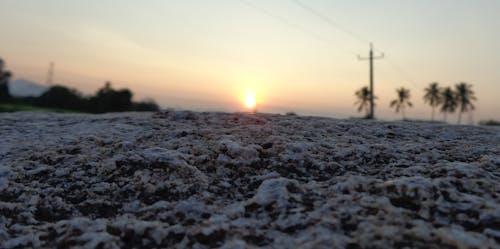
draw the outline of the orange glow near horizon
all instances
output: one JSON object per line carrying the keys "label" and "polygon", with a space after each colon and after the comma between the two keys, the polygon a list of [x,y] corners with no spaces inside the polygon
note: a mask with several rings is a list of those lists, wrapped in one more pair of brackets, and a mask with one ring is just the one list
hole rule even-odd
{"label": "orange glow near horizon", "polygon": [[[485,1],[465,1],[458,5],[452,1],[414,1],[398,5],[389,0],[373,1],[311,1],[310,6],[339,21],[348,32],[329,31],[326,23],[291,4],[284,4],[279,0],[251,1],[258,9],[232,1],[152,1],[147,4],[137,1],[122,1],[118,4],[96,0],[89,0],[82,4],[72,1],[53,1],[59,4],[48,4],[36,0],[0,1],[0,33],[6,34],[0,42],[0,57],[5,61],[7,70],[13,73],[12,80],[22,79],[45,85],[49,61],[55,62],[54,82],[80,91],[85,95],[93,94],[109,80],[115,89],[129,88],[135,101],[153,99],[163,108],[185,109],[196,111],[281,113],[294,112],[299,114],[345,118],[364,115],[357,112],[355,92],[369,83],[368,62],[359,62],[354,55],[368,56],[369,46],[358,38],[375,41],[376,48],[390,56],[389,60],[376,61],[375,71],[376,117],[382,119],[400,119],[400,115],[390,108],[390,101],[395,98],[395,89],[403,86],[411,90],[414,107],[408,110],[408,116],[415,119],[429,119],[432,108],[421,98],[429,82],[437,81],[443,86],[452,86],[457,82],[464,81],[472,85],[478,99],[474,113],[475,121],[493,119],[500,116],[500,103],[496,93],[500,92],[500,74],[497,69],[500,53],[489,53],[485,51],[496,51],[500,42],[500,32],[496,32],[500,5]],[[371,17],[373,9],[390,13],[374,23],[358,16]],[[373,33],[364,38],[376,26],[383,26],[385,31]],[[281,17],[273,18],[264,14],[259,9]],[[340,11],[352,9],[360,10],[355,13]],[[449,32],[443,33],[441,27],[447,27]],[[424,9],[429,11],[419,12],[414,9]],[[438,19],[443,25],[434,25]],[[351,31],[359,36],[348,35]],[[471,38],[458,40],[454,37]]]}

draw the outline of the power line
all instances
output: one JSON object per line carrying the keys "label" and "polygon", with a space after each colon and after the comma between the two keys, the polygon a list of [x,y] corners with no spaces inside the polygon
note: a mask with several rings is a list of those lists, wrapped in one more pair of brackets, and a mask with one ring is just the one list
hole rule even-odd
{"label": "power line", "polygon": [[[240,2],[276,20],[309,36],[312,37],[317,40],[328,44],[330,44],[334,41],[325,38],[317,34],[302,26],[295,23],[289,21],[289,20],[278,15],[276,15],[269,11],[263,8],[258,6],[247,0],[240,0]],[[347,48],[342,46],[343,50],[351,54],[356,54],[355,52],[350,49]]]}
{"label": "power line", "polygon": [[[369,43],[369,41],[361,36],[347,29],[340,25],[329,17],[323,14],[311,7],[298,0],[291,0],[291,2],[304,9],[316,16],[320,19],[327,23],[332,27],[337,30],[342,32],[362,42]],[[399,66],[393,61],[389,58],[386,58],[386,60],[391,67],[405,80],[411,82],[416,87],[416,82]],[[382,53],[379,49],[374,49],[378,52]]]}
{"label": "power line", "polygon": [[[396,63],[391,58],[387,57],[385,61],[391,66],[393,70],[397,72],[403,79],[411,83],[415,87],[417,87],[417,84],[415,80],[404,70]],[[378,52],[383,53],[378,49],[374,49]]]}
{"label": "power line", "polygon": [[242,3],[271,17],[293,28],[313,37],[323,42],[329,42],[329,41],[305,28],[303,26],[293,23],[286,19],[278,15],[276,15],[267,10],[256,5],[249,1],[245,0],[240,0]]}
{"label": "power line", "polygon": [[317,11],[311,7],[305,4],[298,0],[290,0],[295,4],[303,9],[307,10],[307,11],[321,19],[327,23],[332,27],[337,30],[342,32],[364,43],[369,43],[369,41],[368,40],[345,28],[340,25],[327,16]]}
{"label": "power line", "polygon": [[386,58],[386,60],[391,67],[398,73],[399,73],[402,78],[407,81],[411,83],[414,87],[418,87],[417,86],[416,80],[415,82],[412,77],[410,77],[408,73],[407,73],[393,61],[389,58]]}
{"label": "power line", "polygon": [[[298,0],[290,0],[291,2],[314,15],[328,24],[334,29],[338,31],[342,32],[359,41],[365,43],[370,43],[369,40],[342,26],[329,17],[321,13],[310,6],[305,4]],[[265,9],[258,6],[247,0],[239,0],[244,4],[269,16],[281,22],[290,27],[300,31],[322,42],[329,43],[335,42],[323,37],[313,32],[302,26],[295,23],[291,22],[287,19],[273,13]],[[402,79],[411,83],[415,86],[417,86],[416,81],[414,81],[412,77],[392,60],[390,58],[386,58],[387,63],[392,67],[392,69],[398,73]],[[343,50],[352,54],[356,55],[356,53],[347,47],[343,46]],[[382,53],[379,49],[373,49],[376,51]]]}

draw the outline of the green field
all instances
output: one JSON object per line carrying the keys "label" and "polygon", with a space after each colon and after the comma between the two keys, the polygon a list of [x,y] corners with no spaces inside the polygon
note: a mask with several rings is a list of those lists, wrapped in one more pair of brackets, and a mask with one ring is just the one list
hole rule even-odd
{"label": "green field", "polygon": [[55,108],[46,108],[20,104],[4,103],[0,103],[0,113],[3,112],[18,112],[22,111],[39,112],[47,112],[66,113],[78,113],[77,111]]}

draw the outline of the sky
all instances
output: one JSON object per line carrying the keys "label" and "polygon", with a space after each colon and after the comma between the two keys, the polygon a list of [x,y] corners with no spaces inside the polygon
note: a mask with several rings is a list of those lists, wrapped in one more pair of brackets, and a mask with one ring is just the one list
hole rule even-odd
{"label": "sky", "polygon": [[431,108],[423,103],[424,88],[431,82],[437,81],[442,86],[452,86],[461,81],[471,83],[478,99],[473,116],[474,120],[500,118],[500,69],[498,65],[500,58],[500,0],[426,0],[412,1],[390,0],[171,0],[136,1],[132,0],[0,0],[0,54],[15,77],[45,83],[50,61],[55,63],[54,81],[77,89],[86,94],[92,94],[107,81],[111,81],[115,88],[131,88],[137,100],[152,98],[163,107],[208,111],[245,111],[244,100],[247,93],[254,93],[257,98],[258,110],[262,112],[281,113],[292,111],[302,115],[314,115],[344,118],[363,115],[356,111],[354,92],[369,83],[368,62],[358,60],[357,55],[367,57],[369,49],[369,42],[373,42],[376,54],[384,53],[385,58],[374,61],[376,106],[376,117],[388,120],[402,118],[388,105],[396,96],[395,89],[401,87],[409,88],[414,107],[406,111],[409,118],[425,119],[430,117]]}

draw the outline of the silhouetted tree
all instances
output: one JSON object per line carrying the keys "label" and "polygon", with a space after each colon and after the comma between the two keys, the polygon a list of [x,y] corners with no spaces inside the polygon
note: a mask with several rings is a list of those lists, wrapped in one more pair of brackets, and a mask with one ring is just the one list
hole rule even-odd
{"label": "silhouetted tree", "polygon": [[5,66],[4,62],[0,57],[0,102],[7,102],[11,101],[11,96],[9,92],[8,83],[9,80],[12,75],[11,72],[5,70]]}
{"label": "silhouetted tree", "polygon": [[483,120],[479,122],[479,125],[488,126],[500,126],[500,121],[494,120]]}
{"label": "silhouetted tree", "polygon": [[90,103],[92,112],[102,113],[109,112],[117,112],[128,111],[132,110],[132,92],[127,89],[116,90],[112,89],[110,82],[106,82],[104,87],[98,90],[95,96],[90,98]]}
{"label": "silhouetted tree", "polygon": [[444,116],[444,120],[446,123],[447,119],[447,113],[453,113],[455,110],[457,106],[456,94],[455,93],[450,87],[447,87],[443,89],[441,93],[442,99],[441,112],[443,112]]}
{"label": "silhouetted tree", "polygon": [[45,107],[58,108],[68,109],[82,111],[86,111],[86,105],[85,100],[82,96],[77,90],[68,88],[63,86],[58,85],[50,88],[39,97],[35,99],[35,104],[39,106]]}
{"label": "silhouetted tree", "polygon": [[440,88],[437,82],[433,82],[432,84],[431,82],[427,88],[425,88],[424,102],[429,104],[432,108],[432,111],[431,120],[434,121],[435,109],[436,107],[440,105],[442,101],[441,97],[442,97],[441,93]]}
{"label": "silhouetted tree", "polygon": [[461,114],[464,112],[471,111],[475,109],[475,107],[472,103],[472,101],[476,100],[476,98],[472,89],[472,85],[463,82],[459,82],[461,83],[456,84],[455,88],[457,107],[459,107],[458,118],[457,123],[460,124],[461,122]]}
{"label": "silhouetted tree", "polygon": [[410,101],[410,90],[403,88],[405,87],[400,87],[402,88],[396,89],[397,95],[397,99],[396,99],[392,101],[391,100],[390,107],[395,107],[397,114],[401,110],[403,118],[404,119],[406,119],[405,112],[405,108],[408,107],[412,107],[413,105]]}
{"label": "silhouetted tree", "polygon": [[[369,88],[365,86],[366,87],[363,87],[359,90],[355,92],[355,96],[357,97],[357,102],[356,100],[355,104],[358,105],[358,112],[360,112],[364,109],[366,113],[366,116],[364,117],[368,117],[369,116],[370,108],[369,110],[370,104],[370,98],[371,94]],[[376,99],[376,97],[373,98]]]}
{"label": "silhouetted tree", "polygon": [[156,104],[154,100],[150,99],[149,99],[141,102],[135,102],[134,101],[132,110],[141,112],[144,111],[159,111],[160,109],[158,105]]}

